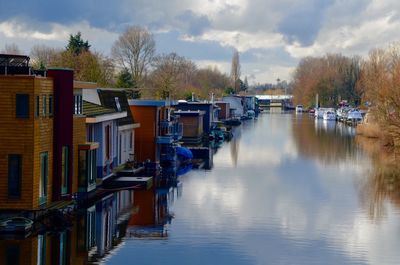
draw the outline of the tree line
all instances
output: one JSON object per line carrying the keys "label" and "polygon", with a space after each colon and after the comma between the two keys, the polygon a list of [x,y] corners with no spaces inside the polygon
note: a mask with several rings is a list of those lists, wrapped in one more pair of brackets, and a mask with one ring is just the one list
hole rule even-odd
{"label": "tree line", "polygon": [[307,57],[302,59],[299,63],[293,75],[293,93],[295,102],[310,107],[314,107],[316,95],[318,94],[321,106],[328,107],[336,107],[340,101],[347,100],[351,105],[364,107],[368,109],[373,121],[380,126],[385,135],[391,139],[392,145],[400,146],[400,43],[394,43],[385,48],[378,48],[371,50],[366,58],[362,58],[358,56],[349,57],[338,54],[330,54],[320,57]]}
{"label": "tree line", "polygon": [[[30,55],[33,69],[42,70],[53,67],[62,67],[74,69],[75,80],[91,82],[97,82],[100,86],[127,88],[131,98],[145,97],[150,98],[163,98],[180,99],[191,98],[193,92],[197,98],[206,99],[213,93],[217,96],[238,92],[248,88],[247,79],[243,82],[240,78],[240,69],[239,54],[235,49],[233,53],[231,75],[224,74],[215,67],[199,68],[193,61],[174,52],[166,54],[156,54],[156,44],[153,34],[145,28],[138,26],[130,26],[120,35],[111,48],[110,57],[94,50],[87,40],[83,39],[80,32],[74,35],[71,34],[65,49],[54,48],[44,45],[35,45],[31,50]],[[14,44],[5,46],[3,53],[21,54],[18,47]]]}

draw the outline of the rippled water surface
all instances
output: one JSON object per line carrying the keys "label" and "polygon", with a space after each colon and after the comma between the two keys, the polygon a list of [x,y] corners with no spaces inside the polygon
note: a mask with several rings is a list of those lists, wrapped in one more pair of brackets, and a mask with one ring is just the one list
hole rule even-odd
{"label": "rippled water surface", "polygon": [[[4,251],[14,254],[19,252],[21,265],[26,255],[35,264],[85,264],[89,263],[116,264],[300,264],[400,264],[400,180],[398,167],[390,167],[385,164],[387,158],[372,152],[371,144],[362,144],[355,136],[354,128],[331,122],[317,121],[305,114],[278,113],[263,113],[257,120],[247,121],[235,130],[233,140],[222,144],[213,155],[208,163],[210,170],[199,169],[188,172],[169,188],[111,194],[86,209],[79,210],[72,227],[66,230],[49,232],[20,241],[20,248],[13,248],[17,241],[0,242]],[[30,252],[22,251],[27,245]]]}

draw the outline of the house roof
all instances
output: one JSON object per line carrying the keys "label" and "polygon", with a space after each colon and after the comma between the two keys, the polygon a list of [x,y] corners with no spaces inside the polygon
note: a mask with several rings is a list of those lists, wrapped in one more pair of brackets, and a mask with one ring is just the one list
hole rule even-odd
{"label": "house roof", "polygon": [[102,115],[111,114],[116,113],[116,111],[110,108],[107,108],[101,105],[99,105],[85,101],[83,101],[83,114],[87,116],[88,117],[94,117]]}
{"label": "house roof", "polygon": [[98,93],[100,100],[101,104],[107,108],[113,109],[113,110],[117,112],[126,111],[128,115],[124,118],[123,118],[118,121],[118,125],[120,126],[134,123],[134,120],[129,107],[127,96],[125,91],[121,89],[114,89],[110,90],[102,89],[98,89]]}

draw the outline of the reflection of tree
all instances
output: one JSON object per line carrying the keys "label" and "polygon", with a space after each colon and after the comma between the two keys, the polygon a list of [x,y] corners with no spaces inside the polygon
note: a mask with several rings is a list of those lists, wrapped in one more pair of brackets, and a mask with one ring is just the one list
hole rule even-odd
{"label": "reflection of tree", "polygon": [[364,206],[367,207],[370,218],[374,220],[382,218],[386,214],[385,202],[390,202],[394,205],[400,208],[400,165],[396,161],[395,153],[388,152],[382,149],[380,145],[376,140],[358,137],[357,141],[363,148],[363,149],[369,153],[373,162],[373,168],[371,174],[366,178],[364,183],[359,187],[361,188],[360,193],[361,200]]}
{"label": "reflection of tree", "polygon": [[230,145],[231,157],[233,163],[236,168],[237,165],[238,158],[239,144],[239,140],[235,138],[230,141]]}
{"label": "reflection of tree", "polygon": [[239,146],[241,134],[240,128],[238,128],[233,132],[234,134],[234,136],[230,142],[230,148],[231,158],[233,163],[235,167],[237,166],[239,149]]}
{"label": "reflection of tree", "polygon": [[293,137],[299,153],[306,157],[315,158],[326,163],[331,163],[345,160],[350,157],[352,157],[357,153],[357,149],[353,139],[353,128],[346,126],[343,124],[332,122],[315,121],[312,119],[307,118],[294,120],[292,128]]}

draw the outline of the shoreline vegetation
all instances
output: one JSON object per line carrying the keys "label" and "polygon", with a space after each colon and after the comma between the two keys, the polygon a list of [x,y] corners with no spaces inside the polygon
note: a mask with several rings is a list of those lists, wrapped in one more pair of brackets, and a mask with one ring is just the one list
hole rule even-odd
{"label": "shoreline vegetation", "polygon": [[378,139],[382,146],[398,151],[400,147],[400,43],[393,43],[386,47],[371,50],[365,59],[358,56],[349,57],[339,54],[328,54],[322,57],[307,57],[302,59],[295,70],[293,77],[293,87],[294,103],[310,107],[315,106],[315,99],[318,94],[320,106],[329,107],[337,107],[342,100],[346,100],[351,105],[368,110],[367,119],[365,123],[357,127],[357,135]]}

